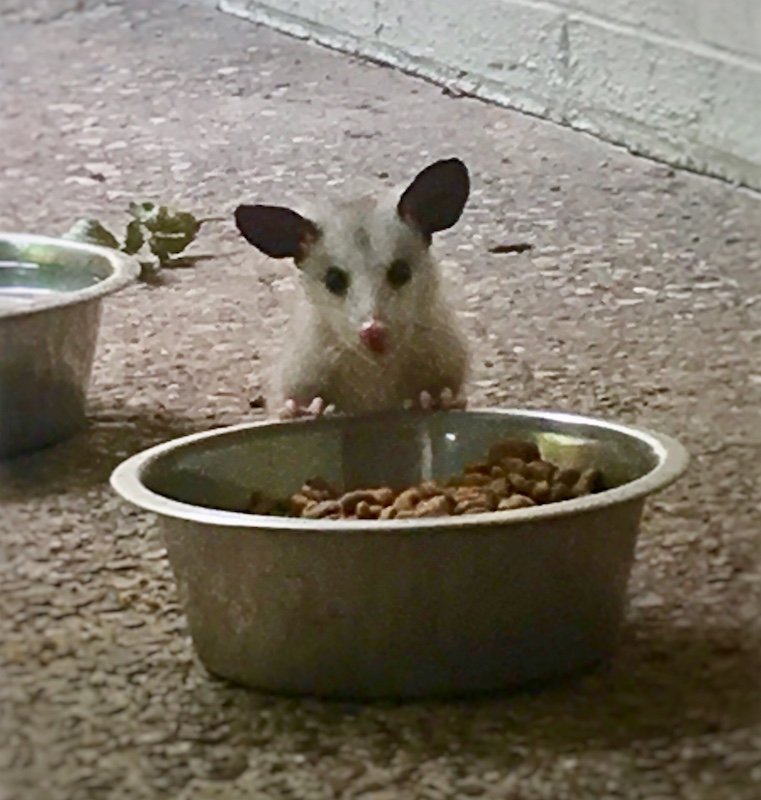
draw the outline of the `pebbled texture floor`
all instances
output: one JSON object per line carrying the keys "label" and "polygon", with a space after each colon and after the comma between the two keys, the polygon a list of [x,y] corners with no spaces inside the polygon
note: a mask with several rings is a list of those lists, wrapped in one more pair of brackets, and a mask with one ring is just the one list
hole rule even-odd
{"label": "pebbled texture floor", "polygon": [[[212,256],[190,269],[167,272],[160,283],[135,285],[107,302],[90,400],[90,428],[66,444],[5,464],[0,472],[0,790],[1,800],[79,800],[257,798],[400,800],[475,797],[509,800],[613,799],[755,800],[761,796],[761,651],[759,541],[761,534],[761,204],[758,197],[638,158],[575,132],[465,98],[453,98],[421,81],[234,20],[199,2],[8,0],[0,5],[0,142],[0,229],[58,234],[82,215],[123,226],[130,199],[157,199],[227,220],[206,225],[194,250]],[[618,657],[605,669],[536,691],[459,703],[360,706],[264,697],[211,679],[195,661],[154,520],[116,500],[105,481],[125,455],[183,433],[261,416],[250,404],[263,390],[263,366],[273,353],[286,315],[280,300],[290,281],[287,267],[261,258],[239,238],[229,219],[241,200],[286,201],[299,192],[339,191],[350,178],[405,181],[430,160],[453,153],[465,158],[473,173],[473,195],[462,222],[437,242],[445,268],[455,282],[476,353],[471,402],[571,409],[658,428],[682,439],[694,457],[688,476],[649,505],[631,584],[632,605]],[[524,253],[492,254],[490,247],[526,242],[534,247]]]}

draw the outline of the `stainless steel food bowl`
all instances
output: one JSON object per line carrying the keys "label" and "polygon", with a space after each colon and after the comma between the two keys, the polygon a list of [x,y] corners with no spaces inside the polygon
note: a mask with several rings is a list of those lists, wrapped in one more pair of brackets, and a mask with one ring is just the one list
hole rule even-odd
{"label": "stainless steel food bowl", "polygon": [[93,363],[103,296],[120,289],[138,276],[138,263],[114,250],[58,239],[22,234],[0,234],[0,457],[8,457],[60,441],[79,429],[85,422],[85,397]]}
{"label": "stainless steel food bowl", "polygon": [[[644,499],[676,479],[686,466],[687,454],[675,440],[652,432],[568,414],[506,410],[391,415],[298,422],[249,424],[183,437],[133,456],[114,471],[111,485],[129,502],[159,515],[197,653],[210,672],[263,690],[346,698],[407,698],[489,691],[573,671],[611,655],[625,606],[626,589]],[[600,466],[609,489],[595,495],[530,509],[451,518],[391,521],[318,521],[242,514],[252,489],[286,497],[317,474],[345,489],[377,485],[405,486],[424,478],[455,475],[466,462],[482,458],[491,443],[507,436],[536,441],[543,455],[562,466]]]}

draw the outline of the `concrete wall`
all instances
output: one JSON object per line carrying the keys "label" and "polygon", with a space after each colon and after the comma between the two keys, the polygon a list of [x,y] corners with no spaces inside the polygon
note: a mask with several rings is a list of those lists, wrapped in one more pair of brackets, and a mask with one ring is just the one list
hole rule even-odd
{"label": "concrete wall", "polygon": [[341,49],[371,56],[458,89],[587,131],[646,155],[761,189],[761,0],[266,0],[220,0],[220,9]]}

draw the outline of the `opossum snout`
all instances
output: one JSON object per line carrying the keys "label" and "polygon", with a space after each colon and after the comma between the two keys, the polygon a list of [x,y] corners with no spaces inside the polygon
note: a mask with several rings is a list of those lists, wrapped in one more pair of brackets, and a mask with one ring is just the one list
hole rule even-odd
{"label": "opossum snout", "polygon": [[373,352],[379,354],[384,353],[387,347],[388,339],[388,330],[385,324],[376,319],[373,319],[363,324],[360,329],[359,334],[361,342]]}

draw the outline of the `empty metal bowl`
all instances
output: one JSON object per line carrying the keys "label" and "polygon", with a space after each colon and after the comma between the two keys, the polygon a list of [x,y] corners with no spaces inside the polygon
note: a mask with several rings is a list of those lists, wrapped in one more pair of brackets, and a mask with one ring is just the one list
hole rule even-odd
{"label": "empty metal bowl", "polygon": [[[626,588],[645,497],[672,482],[686,468],[687,454],[677,442],[659,434],[569,414],[506,410],[327,418],[318,421],[248,424],[189,436],[146,450],[118,466],[111,479],[116,491],[133,504],[158,514],[197,652],[210,672],[263,690],[346,698],[410,698],[493,690],[573,671],[611,655],[625,606]],[[543,455],[561,466],[601,467],[608,489],[588,497],[526,509],[449,518],[390,521],[321,521],[244,514],[252,489],[287,498],[306,478],[319,475],[344,489],[383,485],[401,488],[423,479],[457,474],[466,463],[483,457],[490,444],[507,436],[536,441]]]}
{"label": "empty metal bowl", "polygon": [[22,234],[0,234],[0,457],[8,457],[58,442],[81,428],[85,421],[85,397],[93,363],[103,296],[120,289],[137,277],[140,268],[136,261],[114,250],[58,239]]}

